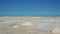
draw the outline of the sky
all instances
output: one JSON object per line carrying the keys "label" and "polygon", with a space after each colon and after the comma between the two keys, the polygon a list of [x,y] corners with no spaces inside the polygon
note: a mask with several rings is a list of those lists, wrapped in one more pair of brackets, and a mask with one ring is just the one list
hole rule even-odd
{"label": "sky", "polygon": [[0,0],[0,16],[60,16],[60,0]]}

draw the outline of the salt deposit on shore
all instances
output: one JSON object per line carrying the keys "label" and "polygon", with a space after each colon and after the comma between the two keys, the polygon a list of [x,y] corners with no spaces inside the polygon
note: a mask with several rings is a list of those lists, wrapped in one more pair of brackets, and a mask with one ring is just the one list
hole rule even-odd
{"label": "salt deposit on shore", "polygon": [[[58,33],[57,29],[55,31],[55,27],[60,28],[59,24],[60,26],[60,17],[39,17],[41,16],[37,17],[30,17],[26,16],[28,17],[18,16],[7,16],[3,17],[0,17],[0,34],[57,34],[57,33],[53,33],[57,31]],[[60,34],[59,32],[58,34]],[[60,30],[59,29],[59,31],[60,31]]]}

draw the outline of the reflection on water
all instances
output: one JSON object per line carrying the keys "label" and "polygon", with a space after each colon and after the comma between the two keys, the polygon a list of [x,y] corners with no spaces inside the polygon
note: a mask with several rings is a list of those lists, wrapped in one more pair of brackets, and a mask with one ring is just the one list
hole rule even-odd
{"label": "reflection on water", "polygon": [[33,18],[31,17],[19,17],[21,16],[17,17],[18,16],[14,17],[0,17],[0,34],[60,34],[60,25],[59,27],[60,23],[59,19],[60,21],[60,17],[36,17],[38,18],[34,17]]}

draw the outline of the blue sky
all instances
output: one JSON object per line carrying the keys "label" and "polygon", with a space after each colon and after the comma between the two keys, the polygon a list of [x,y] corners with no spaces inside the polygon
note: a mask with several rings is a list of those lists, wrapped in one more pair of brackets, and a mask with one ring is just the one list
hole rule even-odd
{"label": "blue sky", "polygon": [[36,15],[37,16],[60,16],[60,0],[0,0],[0,16],[32,16]]}

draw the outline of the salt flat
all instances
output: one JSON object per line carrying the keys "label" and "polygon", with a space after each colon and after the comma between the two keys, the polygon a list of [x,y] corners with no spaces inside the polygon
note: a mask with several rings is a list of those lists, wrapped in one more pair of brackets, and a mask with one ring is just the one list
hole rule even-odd
{"label": "salt flat", "polygon": [[26,17],[22,16],[3,16],[5,17],[0,17],[0,34],[58,34],[60,33],[55,33],[51,31],[55,28],[60,28],[60,17],[39,17],[41,16],[37,17],[39,16],[35,17],[34,16],[32,17],[24,16]]}

